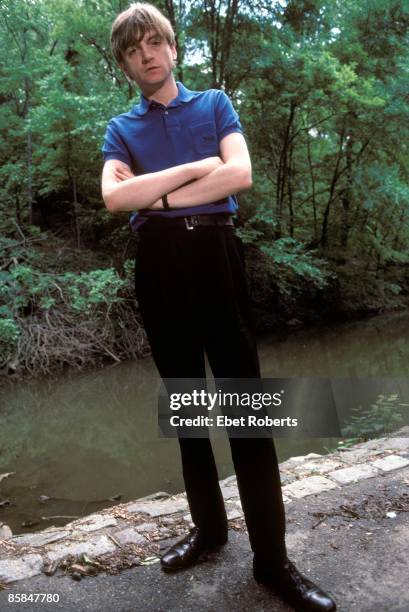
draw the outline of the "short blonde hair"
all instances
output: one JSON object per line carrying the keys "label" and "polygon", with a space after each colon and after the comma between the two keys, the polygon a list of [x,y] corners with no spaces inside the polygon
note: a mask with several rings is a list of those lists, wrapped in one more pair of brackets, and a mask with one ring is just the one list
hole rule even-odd
{"label": "short blonde hair", "polygon": [[123,53],[129,47],[143,39],[144,35],[149,31],[154,31],[164,38],[171,47],[175,44],[175,35],[170,21],[155,7],[148,3],[134,3],[129,8],[118,15],[113,23],[111,31],[111,48],[116,61],[120,64],[123,62]]}

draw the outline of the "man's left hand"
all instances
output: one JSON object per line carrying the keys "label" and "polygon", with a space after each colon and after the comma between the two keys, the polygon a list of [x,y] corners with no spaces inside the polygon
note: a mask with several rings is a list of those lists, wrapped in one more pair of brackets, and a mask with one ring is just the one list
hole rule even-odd
{"label": "man's left hand", "polygon": [[124,168],[115,168],[114,175],[117,182],[119,182],[133,178],[134,178],[135,175],[130,171]]}

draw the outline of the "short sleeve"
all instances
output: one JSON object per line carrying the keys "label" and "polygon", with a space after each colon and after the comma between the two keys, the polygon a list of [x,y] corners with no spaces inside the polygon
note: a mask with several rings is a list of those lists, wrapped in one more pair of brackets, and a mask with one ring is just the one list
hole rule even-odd
{"label": "short sleeve", "polygon": [[127,146],[126,146],[117,129],[113,120],[111,120],[108,125],[105,134],[102,149],[105,162],[111,159],[119,160],[125,163],[130,167],[132,167],[132,163]]}
{"label": "short sleeve", "polygon": [[215,106],[215,111],[217,134],[219,143],[225,136],[231,133],[236,132],[242,133],[243,132],[238,113],[235,110],[228,96],[221,90],[217,91],[217,96]]}

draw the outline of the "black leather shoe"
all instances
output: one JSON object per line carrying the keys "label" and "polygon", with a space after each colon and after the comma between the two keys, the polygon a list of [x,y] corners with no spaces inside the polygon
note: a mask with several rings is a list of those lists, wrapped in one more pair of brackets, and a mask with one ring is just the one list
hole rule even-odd
{"label": "black leather shoe", "polygon": [[196,527],[189,532],[189,534],[179,541],[167,551],[164,554],[161,558],[162,569],[170,572],[186,568],[195,564],[199,559],[202,554],[214,551],[227,542],[227,533],[219,536],[204,537],[199,529]]}
{"label": "black leather shoe", "polygon": [[264,565],[258,565],[255,559],[253,566],[255,579],[262,584],[271,587],[283,600],[291,605],[299,612],[334,612],[336,609],[335,601],[326,593],[311,581],[301,574],[292,562],[288,560],[278,567],[267,567]]}

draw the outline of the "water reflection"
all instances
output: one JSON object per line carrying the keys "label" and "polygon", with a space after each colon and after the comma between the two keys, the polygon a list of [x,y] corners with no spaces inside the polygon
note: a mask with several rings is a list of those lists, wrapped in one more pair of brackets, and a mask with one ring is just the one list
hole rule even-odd
{"label": "water reflection", "polygon": [[264,377],[278,377],[309,376],[339,378],[407,377],[409,360],[408,328],[409,318],[408,311],[382,316],[365,321],[360,321],[339,325],[303,330],[282,341],[277,342],[273,345],[266,340],[261,343],[260,352]]}
{"label": "water reflection", "polygon": [[[156,371],[150,358],[124,364],[88,374],[69,374],[56,378],[6,387],[0,391],[0,473],[16,472],[0,483],[0,499],[9,498],[13,505],[0,509],[0,520],[10,525],[15,533],[22,531],[21,522],[29,520],[40,521],[31,530],[64,523],[67,519],[40,520],[42,516],[80,516],[110,503],[99,501],[121,493],[123,502],[159,490],[175,492],[183,489],[177,440],[158,438],[154,403],[158,386]],[[282,341],[265,339],[259,344],[263,377],[295,377],[370,378],[399,377],[406,383],[409,360],[408,328],[409,316],[405,313],[333,327],[301,331]],[[311,451],[322,452],[336,445],[336,440],[277,439],[277,448],[280,460]],[[233,473],[227,440],[219,438],[213,441],[221,478]],[[39,495],[70,500],[38,503]]]}

